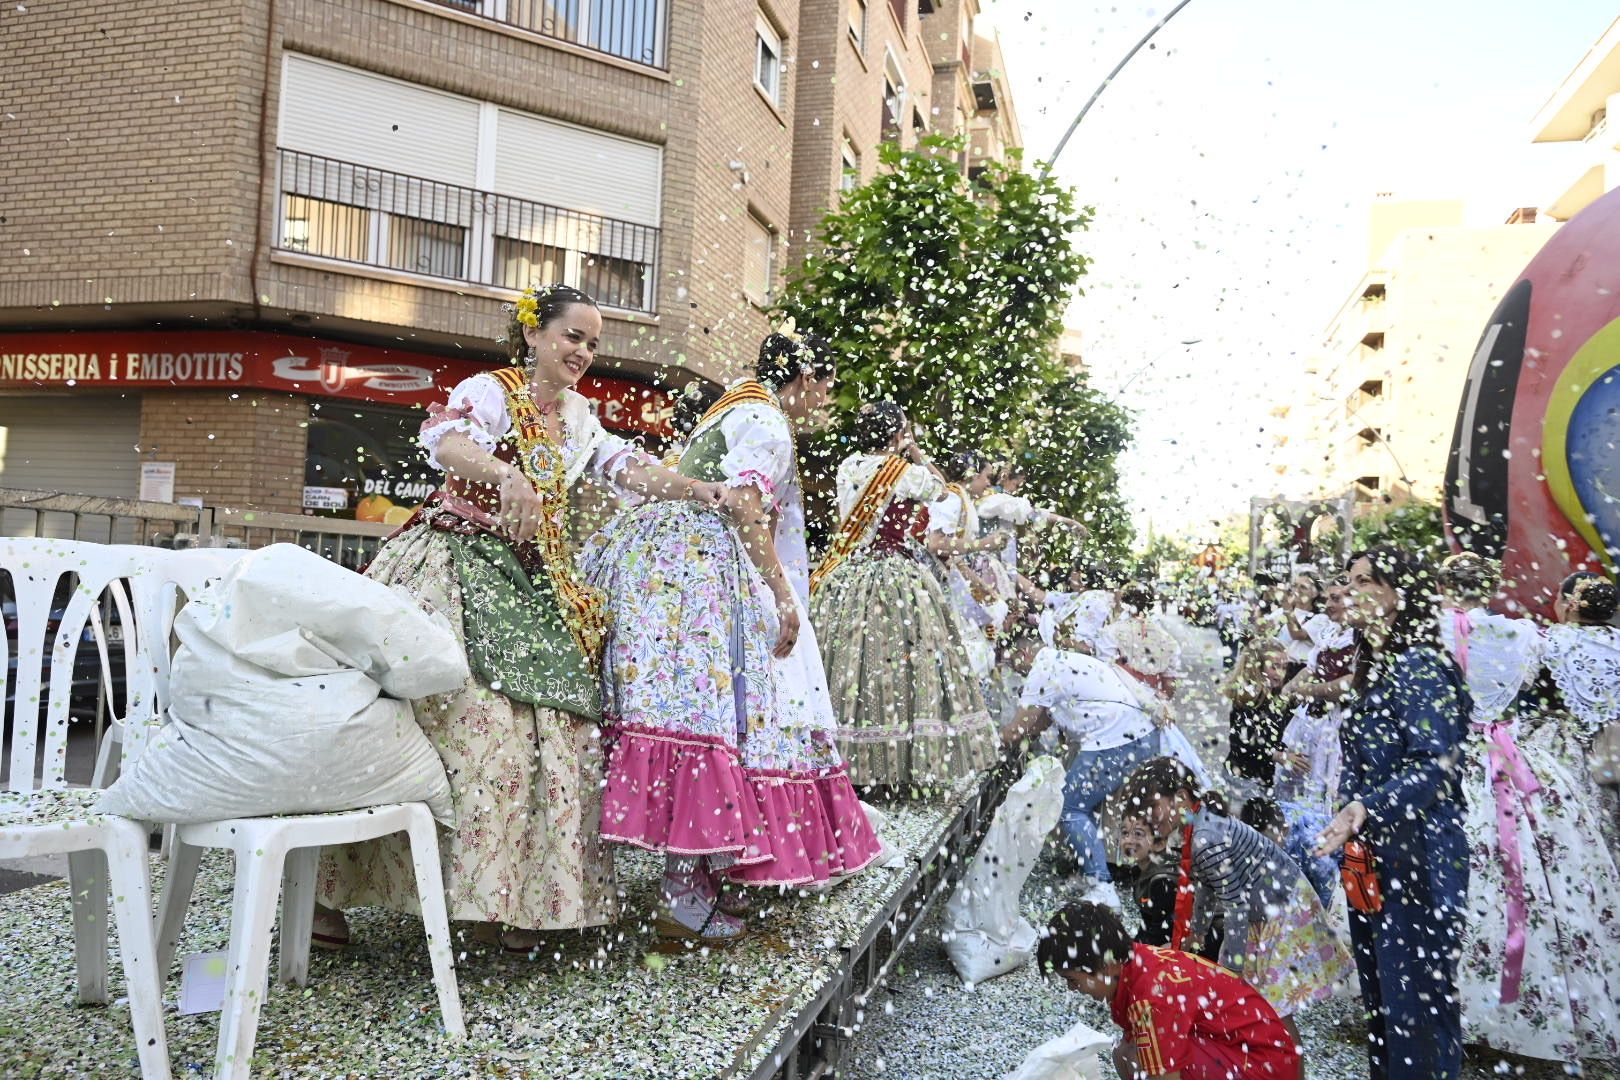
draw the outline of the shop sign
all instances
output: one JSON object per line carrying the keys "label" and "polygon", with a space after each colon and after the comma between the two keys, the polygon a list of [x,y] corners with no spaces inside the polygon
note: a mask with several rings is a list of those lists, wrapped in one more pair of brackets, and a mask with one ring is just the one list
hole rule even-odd
{"label": "shop sign", "polygon": [[[235,331],[95,331],[78,333],[0,333],[0,388],[235,388],[269,390],[415,407],[443,401],[458,382],[493,365],[475,360],[444,357],[267,332]],[[666,436],[672,401],[667,393],[626,380],[591,376],[578,385],[607,427]]]}
{"label": "shop sign", "polygon": [[334,510],[339,511],[348,509],[348,490],[341,487],[304,486],[302,493],[302,508],[308,510]]}

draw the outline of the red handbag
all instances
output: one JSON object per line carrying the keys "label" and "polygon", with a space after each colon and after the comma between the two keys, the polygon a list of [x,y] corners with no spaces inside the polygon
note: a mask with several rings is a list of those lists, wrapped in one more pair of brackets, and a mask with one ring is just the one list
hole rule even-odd
{"label": "red handbag", "polygon": [[1341,876],[1348,902],[1352,909],[1364,914],[1376,914],[1382,911],[1383,899],[1380,884],[1371,848],[1361,841],[1352,839],[1344,843]]}

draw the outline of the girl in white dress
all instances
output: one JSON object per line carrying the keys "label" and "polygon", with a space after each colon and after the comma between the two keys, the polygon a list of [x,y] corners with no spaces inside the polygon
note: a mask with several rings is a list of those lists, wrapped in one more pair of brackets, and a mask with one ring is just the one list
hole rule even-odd
{"label": "girl in white dress", "polygon": [[1616,1056],[1620,1015],[1620,874],[1598,837],[1597,811],[1583,782],[1567,763],[1574,743],[1566,716],[1525,706],[1533,698],[1520,695],[1535,682],[1546,650],[1534,624],[1486,610],[1499,582],[1496,564],[1469,552],[1447,560],[1441,574],[1449,605],[1441,612],[1441,637],[1464,673],[1473,705],[1464,783],[1470,876],[1459,976],[1465,1037],[1507,1052],[1556,1061]]}

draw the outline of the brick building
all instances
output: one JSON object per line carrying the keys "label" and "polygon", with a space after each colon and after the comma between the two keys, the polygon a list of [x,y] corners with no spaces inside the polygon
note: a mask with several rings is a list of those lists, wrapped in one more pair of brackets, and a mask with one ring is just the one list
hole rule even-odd
{"label": "brick building", "polygon": [[[118,7],[81,0],[33,0],[2,17],[10,64],[2,130],[9,148],[0,231],[0,485],[135,497],[145,464],[154,496],[270,510],[398,515],[433,484],[410,444],[422,407],[470,372],[500,362],[501,305],[533,281],[563,280],[596,295],[606,316],[603,349],[586,391],[610,428],[655,435],[663,428],[668,388],[694,376],[723,381],[750,362],[795,234],[837,196],[845,142],[869,177],[878,140],[974,119],[972,0],[820,0],[265,0],[261,3],[160,0]],[[953,27],[964,47],[947,51],[934,27]],[[865,53],[849,47],[858,7]],[[849,77],[828,97],[839,64]]]}

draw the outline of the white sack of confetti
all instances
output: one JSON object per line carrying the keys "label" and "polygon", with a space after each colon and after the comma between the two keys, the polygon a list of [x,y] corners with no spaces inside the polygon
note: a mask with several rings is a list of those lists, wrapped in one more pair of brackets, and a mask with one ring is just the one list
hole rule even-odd
{"label": "white sack of confetti", "polygon": [[1102,1080],[1103,1075],[1099,1055],[1109,1049],[1112,1040],[1083,1023],[1078,1023],[1062,1035],[1043,1044],[1032,1051],[1015,1071],[1006,1075],[1005,1080]]}
{"label": "white sack of confetti", "polygon": [[454,690],[469,676],[465,655],[444,617],[425,613],[410,598],[294,545],[279,544],[248,554],[179,613],[174,629],[180,645],[174,656],[168,722],[152,736],[146,751],[102,796],[98,810],[149,822],[190,823],[245,816],[339,811],[398,802],[426,802],[440,822],[452,822],[448,785],[440,759],[415,721],[409,700]]}
{"label": "white sack of confetti", "polygon": [[1010,788],[968,870],[946,906],[945,950],[960,977],[970,985],[1016,970],[1032,958],[1038,942],[1038,931],[1020,914],[1020,893],[1062,811],[1064,771],[1061,761],[1046,755],[1033,760],[1023,776]]}

